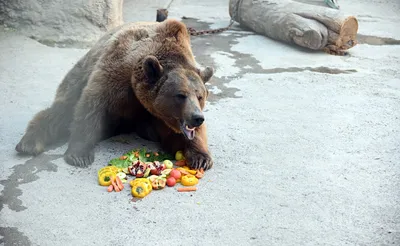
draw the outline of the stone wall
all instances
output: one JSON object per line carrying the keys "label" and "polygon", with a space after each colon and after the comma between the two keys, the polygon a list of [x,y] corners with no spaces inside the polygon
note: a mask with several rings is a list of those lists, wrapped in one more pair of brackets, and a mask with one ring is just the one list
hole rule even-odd
{"label": "stone wall", "polygon": [[67,46],[85,46],[93,44],[104,32],[116,26],[123,24],[122,6],[123,0],[39,0],[0,0],[0,23],[7,27],[15,29],[20,32],[43,43],[50,45]]}

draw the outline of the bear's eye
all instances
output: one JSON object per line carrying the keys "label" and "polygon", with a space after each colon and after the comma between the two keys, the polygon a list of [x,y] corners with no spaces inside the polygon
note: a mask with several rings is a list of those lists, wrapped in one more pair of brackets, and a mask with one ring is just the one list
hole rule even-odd
{"label": "bear's eye", "polygon": [[198,99],[200,101],[204,98],[201,96],[199,96]]}
{"label": "bear's eye", "polygon": [[177,94],[176,97],[181,100],[184,100],[188,97],[185,95],[181,94]]}

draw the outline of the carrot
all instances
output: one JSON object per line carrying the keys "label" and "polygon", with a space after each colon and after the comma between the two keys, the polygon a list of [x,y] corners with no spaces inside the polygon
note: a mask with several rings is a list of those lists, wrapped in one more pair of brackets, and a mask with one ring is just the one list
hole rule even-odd
{"label": "carrot", "polygon": [[176,190],[179,192],[187,192],[196,191],[197,189],[197,187],[195,186],[191,186],[189,187],[180,187]]}
{"label": "carrot", "polygon": [[185,170],[179,169],[180,173],[181,171],[182,176],[185,175],[189,175],[190,173]]}
{"label": "carrot", "polygon": [[112,192],[114,189],[113,185],[109,185],[111,186],[108,186],[107,190],[108,192]]}
{"label": "carrot", "polygon": [[129,157],[127,156],[122,156],[118,159],[123,160],[125,160]]}
{"label": "carrot", "polygon": [[122,190],[123,190],[124,186],[120,178],[118,177],[120,176],[116,176],[116,183],[119,189]]}
{"label": "carrot", "polygon": [[204,174],[204,169],[202,168],[199,170],[198,170],[195,176],[195,177],[199,179],[203,178]]}
{"label": "carrot", "polygon": [[112,179],[112,184],[116,192],[120,192],[121,191],[115,181],[115,178]]}
{"label": "carrot", "polygon": [[174,164],[177,166],[181,167],[186,166],[186,161],[185,160],[182,160],[178,161]]}

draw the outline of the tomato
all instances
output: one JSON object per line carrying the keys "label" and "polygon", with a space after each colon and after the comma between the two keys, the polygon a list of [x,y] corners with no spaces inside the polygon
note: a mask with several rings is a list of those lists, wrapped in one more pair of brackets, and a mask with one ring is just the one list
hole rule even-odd
{"label": "tomato", "polygon": [[173,177],[169,177],[166,182],[167,186],[171,187],[175,186],[176,182],[176,179]]}
{"label": "tomato", "polygon": [[175,169],[174,169],[169,173],[169,177],[173,177],[176,181],[177,180],[181,178],[181,172],[179,170]]}

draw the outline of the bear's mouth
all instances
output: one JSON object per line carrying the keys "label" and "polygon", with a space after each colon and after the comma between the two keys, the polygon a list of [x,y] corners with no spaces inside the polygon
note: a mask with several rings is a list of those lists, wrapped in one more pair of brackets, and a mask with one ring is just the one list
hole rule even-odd
{"label": "bear's mouth", "polygon": [[195,135],[195,127],[192,128],[184,122],[181,125],[181,129],[187,139],[192,140],[194,139]]}

